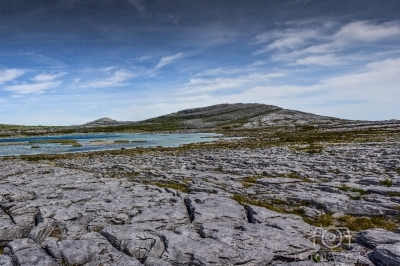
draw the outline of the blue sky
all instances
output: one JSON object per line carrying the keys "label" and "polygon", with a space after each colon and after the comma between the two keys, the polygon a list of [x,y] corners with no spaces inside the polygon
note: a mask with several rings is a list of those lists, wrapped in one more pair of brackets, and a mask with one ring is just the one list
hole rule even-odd
{"label": "blue sky", "polygon": [[221,103],[254,102],[276,105],[281,107],[343,118],[373,120],[400,119],[400,0],[272,0],[268,1],[210,0],[68,0],[0,0],[0,123],[34,125],[63,125],[80,124],[106,116],[114,119],[136,121],[184,109]]}

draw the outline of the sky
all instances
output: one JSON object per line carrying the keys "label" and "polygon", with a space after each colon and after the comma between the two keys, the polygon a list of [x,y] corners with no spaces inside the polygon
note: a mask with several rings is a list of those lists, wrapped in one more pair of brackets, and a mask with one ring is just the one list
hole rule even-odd
{"label": "sky", "polygon": [[45,125],[66,125],[81,124],[103,117],[124,121],[136,121],[186,109],[224,103],[263,103],[291,109],[348,119],[375,120],[400,119],[400,1],[394,0],[185,0],[0,0],[0,124]]}

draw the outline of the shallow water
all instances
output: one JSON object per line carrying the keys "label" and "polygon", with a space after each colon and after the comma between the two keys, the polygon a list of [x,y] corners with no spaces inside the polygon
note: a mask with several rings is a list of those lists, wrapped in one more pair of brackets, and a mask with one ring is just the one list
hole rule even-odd
{"label": "shallow water", "polygon": [[[221,135],[210,133],[190,133],[168,134],[117,134],[75,134],[51,136],[44,136],[21,138],[0,138],[0,156],[39,154],[56,154],[74,152],[96,151],[107,150],[112,150],[124,148],[147,147],[163,146],[164,147],[176,147],[185,144],[205,142],[213,141],[225,138]],[[46,143],[46,141],[51,142],[58,141],[65,142],[65,140],[76,140],[81,146],[77,147],[69,144],[65,145],[58,143]]]}

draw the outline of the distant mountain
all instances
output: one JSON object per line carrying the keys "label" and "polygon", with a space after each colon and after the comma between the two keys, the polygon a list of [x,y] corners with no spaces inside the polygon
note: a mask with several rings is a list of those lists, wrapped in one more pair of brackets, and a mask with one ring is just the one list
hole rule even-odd
{"label": "distant mountain", "polygon": [[252,103],[248,104],[236,103],[238,104],[222,104],[199,108],[189,109],[184,110],[174,113],[146,120],[141,122],[152,123],[179,123],[183,128],[192,129],[202,129],[221,128],[225,129],[232,128],[256,128],[272,126],[276,125],[283,126],[305,125],[310,123],[317,124],[335,124],[345,120],[337,119],[339,118],[328,117],[297,111],[284,109],[276,106],[270,105]]}
{"label": "distant mountain", "polygon": [[81,127],[99,127],[123,125],[125,125],[133,123],[134,122],[125,122],[114,120],[108,117],[104,117],[85,124],[81,125]]}
{"label": "distant mountain", "polygon": [[351,128],[380,126],[395,127],[400,127],[400,120],[372,121],[364,121],[348,120],[325,116],[277,107],[278,106],[253,103],[246,104],[240,103],[234,104],[221,104],[198,108],[188,109],[146,120],[137,123],[137,126],[142,125],[150,126],[151,125],[159,127],[163,124],[169,128],[199,130],[228,129],[235,130],[265,128],[273,126],[280,126],[293,127],[310,125],[321,128],[338,128],[342,129]]}

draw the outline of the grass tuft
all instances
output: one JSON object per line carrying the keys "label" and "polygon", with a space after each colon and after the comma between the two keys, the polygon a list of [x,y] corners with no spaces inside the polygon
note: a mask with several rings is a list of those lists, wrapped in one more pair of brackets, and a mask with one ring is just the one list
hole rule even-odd
{"label": "grass tuft", "polygon": [[127,140],[115,140],[114,143],[117,144],[121,144],[128,143],[131,141]]}
{"label": "grass tuft", "polygon": [[257,179],[257,177],[255,176],[248,176],[243,179],[241,183],[242,183],[243,187],[247,188],[252,186],[256,183]]}
{"label": "grass tuft", "polygon": [[323,214],[315,218],[313,218],[303,217],[303,220],[311,225],[319,227],[327,227],[333,225],[334,225],[334,219],[332,215],[333,214]]}
{"label": "grass tuft", "polygon": [[156,182],[154,183],[148,183],[149,185],[153,185],[164,188],[172,188],[172,189],[180,191],[185,193],[189,193],[188,188],[186,184],[185,185],[183,184],[171,182]]}
{"label": "grass tuft", "polygon": [[358,217],[350,215],[345,215],[337,219],[337,222],[342,226],[346,227],[350,230],[353,231],[358,231],[365,230],[373,228],[382,228],[389,231],[394,231],[399,225],[395,221],[388,219],[389,218],[384,216],[366,217]]}
{"label": "grass tuft", "polygon": [[386,180],[382,180],[381,179],[380,184],[384,186],[391,187],[393,183],[393,181],[388,179],[384,179]]}

